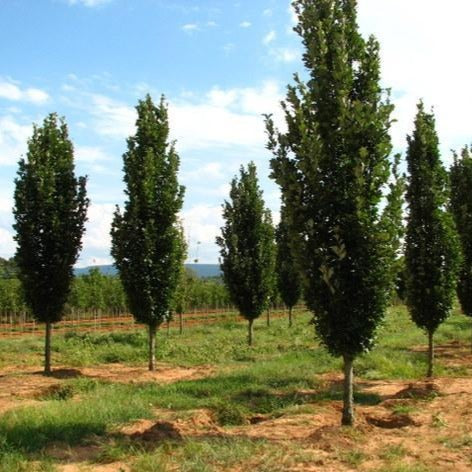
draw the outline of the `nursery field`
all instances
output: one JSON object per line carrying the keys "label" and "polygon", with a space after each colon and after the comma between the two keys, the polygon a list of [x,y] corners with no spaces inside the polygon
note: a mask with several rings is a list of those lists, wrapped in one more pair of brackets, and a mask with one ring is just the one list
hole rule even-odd
{"label": "nursery field", "polygon": [[297,313],[291,330],[284,318],[273,319],[269,328],[263,318],[256,322],[254,347],[248,348],[246,341],[246,323],[234,322],[194,326],[180,335],[176,327],[159,332],[157,342],[158,370],[152,373],[147,371],[147,340],[145,329],[108,333],[67,332],[53,337],[53,377],[42,376],[42,339],[35,335],[0,340],[0,472],[21,471],[133,471],[140,472],[163,471],[350,471],[354,470],[383,472],[472,471],[472,378],[471,319],[456,313],[439,328],[436,337],[436,376],[432,382],[425,381],[426,363],[426,336],[411,323],[404,307],[391,307],[386,321],[379,331],[379,344],[372,352],[357,359],[355,366],[356,426],[351,428],[339,426],[342,401],[341,360],[330,357],[315,337],[309,313]]}

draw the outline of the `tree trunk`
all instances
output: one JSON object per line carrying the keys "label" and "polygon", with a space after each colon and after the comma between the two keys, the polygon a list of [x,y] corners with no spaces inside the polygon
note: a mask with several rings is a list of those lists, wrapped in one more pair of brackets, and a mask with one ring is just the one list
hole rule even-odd
{"label": "tree trunk", "polygon": [[167,322],[167,327],[166,325],[167,330],[166,333],[168,337],[170,333],[170,319],[168,319]]}
{"label": "tree trunk", "polygon": [[155,354],[155,350],[156,332],[157,330],[155,325],[149,325],[149,371],[154,371],[155,369],[156,361]]}
{"label": "tree trunk", "polygon": [[181,311],[179,314],[179,334],[182,334],[183,332],[183,314]]}
{"label": "tree trunk", "polygon": [[289,327],[292,327],[292,308],[290,305],[289,310]]}
{"label": "tree trunk", "polygon": [[344,383],[343,402],[342,421],[342,425],[347,426],[352,426],[354,422],[353,392],[353,358],[349,356],[345,355],[344,358]]}
{"label": "tree trunk", "polygon": [[270,308],[268,308],[266,313],[266,317],[267,327],[270,327]]}
{"label": "tree trunk", "polygon": [[51,367],[51,338],[52,324],[50,321],[46,321],[45,343],[45,355],[44,374],[47,375],[51,375],[52,372]]}
{"label": "tree trunk", "polygon": [[251,346],[252,346],[253,342],[253,319],[250,319],[248,323],[248,345]]}
{"label": "tree trunk", "polygon": [[430,378],[433,376],[434,353],[433,333],[434,332],[428,332],[428,345],[429,343],[428,350],[428,366],[427,377]]}

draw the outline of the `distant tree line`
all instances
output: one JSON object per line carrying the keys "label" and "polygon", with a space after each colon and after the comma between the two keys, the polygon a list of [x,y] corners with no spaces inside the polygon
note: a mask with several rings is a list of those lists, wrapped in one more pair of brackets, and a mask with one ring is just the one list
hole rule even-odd
{"label": "distant tree line", "polygon": [[[84,314],[110,316],[129,313],[126,297],[121,281],[118,276],[103,274],[96,268],[90,270],[88,274],[77,276],[73,279],[69,296],[66,303],[64,313],[66,317],[73,314]],[[232,307],[232,303],[228,291],[220,278],[200,278],[191,270],[187,269],[184,277],[178,288],[177,293],[184,313],[196,310],[215,310]],[[17,277],[1,277],[0,282],[0,313],[3,318],[20,314],[25,314],[30,318],[30,312],[25,301],[21,283]],[[176,307],[174,311],[178,312],[180,308]]]}

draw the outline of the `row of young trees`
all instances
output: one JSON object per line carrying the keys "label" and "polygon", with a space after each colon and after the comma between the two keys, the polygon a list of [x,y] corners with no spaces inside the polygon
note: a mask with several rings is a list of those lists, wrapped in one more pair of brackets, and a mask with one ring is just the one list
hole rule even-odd
{"label": "row of young trees", "polygon": [[[18,275],[21,281],[24,300],[32,314],[38,321],[46,323],[45,358],[45,373],[50,374],[51,324],[58,321],[71,308],[86,309],[95,312],[103,310],[122,311],[125,305],[139,322],[149,327],[149,369],[155,369],[155,338],[157,328],[175,314],[197,307],[226,304],[235,300],[234,293],[230,298],[225,287],[215,282],[201,282],[185,272],[183,263],[186,250],[184,236],[178,216],[182,204],[183,190],[177,180],[179,158],[168,138],[169,129],[167,111],[163,98],[157,107],[148,95],[137,107],[136,134],[128,139],[128,150],[124,155],[124,168],[127,199],[123,213],[117,208],[112,227],[112,253],[120,274],[120,280],[102,275],[97,270],[73,280],[73,267],[80,249],[88,202],[85,190],[85,178],[75,178],[72,147],[65,122],[54,114],[48,116],[41,127],[35,127],[26,158],[21,160],[16,182],[15,205]],[[271,289],[264,307],[268,309],[277,297],[274,270],[267,279],[267,287]],[[267,229],[272,236],[273,230],[271,223]],[[21,297],[17,297],[16,306],[20,304]],[[261,282],[254,280],[255,288]]]}
{"label": "row of young trees", "polygon": [[[296,267],[288,269],[302,276],[305,301],[313,313],[313,320],[318,336],[332,355],[342,357],[344,362],[344,401],[342,424],[353,424],[353,362],[359,355],[372,349],[376,340],[376,330],[384,316],[401,263],[401,247],[404,234],[402,209],[405,197],[408,208],[404,253],[407,303],[413,321],[427,333],[429,342],[428,377],[433,375],[433,334],[451,311],[461,258],[456,226],[459,231],[463,255],[459,284],[459,298],[466,313],[472,312],[472,198],[470,193],[472,166],[468,148],[456,159],[451,170],[452,188],[448,184],[448,175],[441,162],[434,117],[419,103],[412,136],[407,139],[408,178],[399,174],[400,157],[390,158],[392,147],[389,133],[393,108],[388,92],[380,86],[379,44],[372,36],[366,40],[358,33],[356,0],[296,0],[293,4],[299,20],[295,30],[301,37],[306,50],[303,58],[308,78],[304,81],[296,74],[283,103],[287,132],[278,131],[271,117],[266,115],[268,147],[274,156],[271,162],[272,176],[282,190],[282,228],[287,228],[287,242]],[[270,261],[271,252],[263,226],[266,217],[261,212],[262,198],[255,203],[255,191],[245,191],[244,182],[256,172],[250,164],[247,173],[242,170],[240,183],[233,182],[230,203],[224,203],[226,224],[218,241],[221,247],[224,277],[237,303],[250,325],[265,301],[259,290],[272,269]],[[243,217],[251,224],[249,235],[247,225],[240,225]],[[262,282],[257,289],[253,287],[254,279]]]}
{"label": "row of young trees", "polygon": [[[119,276],[115,276],[102,274],[98,269],[94,268],[87,274],[77,276],[72,280],[69,294],[64,309],[64,315],[81,313],[88,314],[116,315],[129,313],[125,292]],[[232,302],[226,287],[219,279],[202,279],[195,275],[191,270],[187,270],[178,287],[174,311],[183,313],[194,310],[211,310],[232,307]],[[20,314],[30,316],[29,311],[19,279],[14,277],[0,278],[0,315],[14,319]]]}
{"label": "row of young trees", "polygon": [[[272,175],[282,190],[281,222],[274,235],[270,212],[265,207],[252,162],[232,181],[230,199],[223,205],[224,226],[218,239],[224,280],[233,301],[248,321],[248,341],[252,343],[252,323],[268,307],[274,292],[276,266],[281,276],[278,282],[287,305],[297,298],[303,285],[304,298],[312,313],[317,334],[330,353],[344,360],[344,401],[342,424],[353,424],[353,365],[356,358],[374,347],[377,327],[385,315],[399,264],[403,234],[403,200],[405,185],[408,208],[404,255],[405,259],[407,303],[414,321],[428,333],[430,349],[428,374],[432,376],[434,331],[450,313],[457,275],[460,268],[459,298],[468,314],[472,270],[471,207],[467,191],[472,172],[468,150],[456,159],[451,173],[452,189],[440,159],[433,115],[419,105],[414,130],[407,143],[408,178],[399,174],[399,157],[391,158],[392,147],[389,134],[393,107],[387,91],[380,86],[379,44],[372,36],[365,40],[358,31],[356,0],[294,0],[293,5],[299,20],[295,29],[304,43],[305,80],[296,75],[283,104],[287,131],[279,131],[270,116],[266,116]],[[182,206],[184,191],[176,179],[180,160],[169,137],[167,109],[163,100],[156,107],[149,96],[137,105],[136,134],[129,138],[124,159],[125,203],[123,211],[117,208],[112,227],[112,254],[118,267],[130,310],[149,330],[149,369],[154,369],[155,334],[158,328],[181,303],[177,288],[184,275],[182,268],[186,249],[178,213]],[[69,292],[73,265],[79,252],[88,202],[85,193],[85,179],[74,177],[72,150],[65,125],[52,115],[45,120],[43,128],[35,128],[25,161],[21,159],[15,194],[15,212],[18,248],[17,259],[28,305],[37,319],[47,323],[45,372],[50,372],[50,324],[60,318]],[[279,244],[278,255],[275,249],[275,236]],[[461,262],[459,241],[464,255]]]}

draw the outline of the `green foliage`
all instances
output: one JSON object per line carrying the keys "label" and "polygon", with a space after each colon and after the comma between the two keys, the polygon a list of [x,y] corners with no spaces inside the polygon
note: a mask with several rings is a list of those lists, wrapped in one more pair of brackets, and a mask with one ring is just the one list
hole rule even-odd
{"label": "green foliage", "polygon": [[392,211],[382,214],[379,209],[391,171],[389,130],[393,108],[380,84],[379,44],[372,36],[366,41],[359,35],[356,20],[356,2],[345,0],[297,0],[293,4],[299,20],[295,30],[301,37],[306,50],[303,59],[310,79],[305,83],[296,75],[294,85],[289,86],[286,100],[283,104],[288,132],[282,133],[277,131],[271,118],[267,116],[266,125],[269,137],[268,147],[274,154],[271,164],[275,180],[281,187],[291,233],[304,279],[304,297],[313,314],[316,329],[323,342],[332,354],[352,358],[372,348],[377,327],[384,315],[392,284],[392,265],[395,258],[394,247],[400,228],[397,182],[393,184],[394,192],[387,204]]}
{"label": "green foliage", "polygon": [[25,312],[27,309],[23,291],[20,280],[17,278],[6,278],[4,279],[0,278],[0,313],[5,314],[12,314],[20,312]]}
{"label": "green foliage", "polygon": [[68,302],[69,308],[91,313],[99,311],[109,313],[121,313],[127,310],[125,293],[121,281],[119,277],[102,274],[98,268],[92,268],[89,273],[75,278],[73,282],[70,296]]}
{"label": "green foliage", "polygon": [[273,291],[273,279],[275,259],[274,233],[270,211],[264,208],[264,203],[258,183],[255,164],[249,163],[247,170],[241,167],[239,180],[235,177],[231,183],[230,202],[226,201],[223,207],[223,217],[226,223],[221,230],[223,235],[217,238],[217,243],[220,247],[221,265],[224,276],[224,280],[233,301],[243,317],[250,321],[259,317],[268,304]]}
{"label": "green foliage", "polygon": [[288,222],[287,219],[287,211],[284,205],[281,209],[281,219],[276,231],[277,253],[276,264],[277,282],[278,288],[281,298],[286,306],[290,309],[297,303],[301,296],[302,285],[299,269],[296,264],[294,252],[292,248]]}
{"label": "green foliage", "polygon": [[462,151],[460,157],[454,152],[454,161],[450,171],[450,182],[451,186],[450,207],[454,217],[461,244],[462,252],[462,261],[459,273],[457,291],[458,296],[463,312],[468,316],[472,316],[472,154],[469,148],[465,147]]}
{"label": "green foliage", "polygon": [[157,107],[149,95],[137,105],[136,134],[128,139],[128,150],[124,155],[124,179],[126,186],[125,192],[127,197],[123,215],[117,207],[112,226],[112,252],[126,293],[129,307],[137,321],[155,328],[165,321],[171,308],[180,276],[180,269],[185,251],[185,246],[181,229],[177,218],[183,202],[184,188],[178,184],[177,175],[179,164],[179,159],[173,143],[169,142],[168,112],[163,98]]}
{"label": "green foliage", "polygon": [[434,114],[425,112],[423,104],[419,102],[413,135],[408,137],[407,159],[409,176],[406,197],[409,209],[407,228],[405,257],[407,270],[407,302],[413,321],[420,327],[432,335],[449,314],[452,306],[459,260],[459,243],[453,220],[446,208],[448,195],[447,188],[447,174],[440,160],[438,139],[435,129]]}
{"label": "green foliage", "polygon": [[17,276],[18,268],[14,258],[6,259],[0,257],[0,279],[8,279],[13,278]]}
{"label": "green foliage", "polygon": [[15,258],[17,262],[26,300],[37,320],[43,322],[56,322],[61,319],[73,276],[73,266],[77,259],[83,233],[87,207],[89,202],[86,196],[86,179],[82,177],[76,178],[74,173],[73,150],[65,121],[58,118],[56,114],[50,114],[44,121],[42,127],[35,126],[28,147],[27,158],[19,161],[18,176],[15,181],[15,205],[14,209],[17,250]]}

